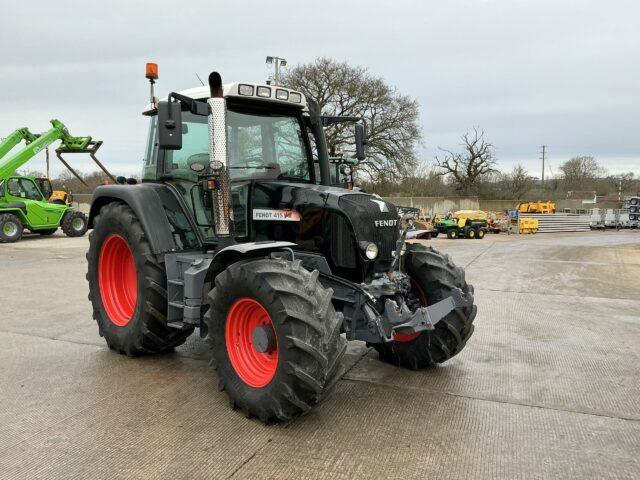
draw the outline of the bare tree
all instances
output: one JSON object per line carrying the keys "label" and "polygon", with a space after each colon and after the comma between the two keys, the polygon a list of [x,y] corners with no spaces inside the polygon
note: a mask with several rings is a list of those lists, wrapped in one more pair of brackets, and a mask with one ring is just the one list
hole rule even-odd
{"label": "bare tree", "polygon": [[[286,86],[304,92],[306,96],[317,101],[323,114],[334,116],[361,116],[366,120],[368,129],[367,159],[358,167],[372,178],[384,173],[395,179],[411,171],[417,163],[414,150],[421,137],[418,121],[419,113],[417,100],[401,94],[381,78],[371,75],[366,68],[327,58],[318,58],[313,62],[296,66],[285,75],[283,82]],[[331,155],[335,155],[343,148],[348,155],[354,153],[354,129],[352,124],[335,124],[326,128],[327,144]]]}
{"label": "bare tree", "polygon": [[638,180],[634,178],[635,174],[632,172],[628,172],[615,175],[610,175],[607,179],[613,187],[614,191],[618,191],[618,189],[622,192],[634,192],[634,187],[638,184]]}
{"label": "bare tree", "polygon": [[448,188],[443,181],[443,177],[436,172],[433,165],[425,162],[419,162],[415,169],[409,174],[403,177],[398,183],[398,189],[400,194],[410,196],[442,196],[446,194]]}
{"label": "bare tree", "polygon": [[469,195],[475,191],[477,182],[486,174],[496,171],[493,145],[484,139],[485,131],[474,127],[473,132],[468,132],[461,136],[463,152],[455,152],[438,147],[443,153],[442,157],[436,156],[437,167],[441,169],[440,174],[446,176],[460,194]]}
{"label": "bare tree", "polygon": [[105,183],[111,183],[111,181],[102,171],[95,171],[86,174],[80,171],[77,172],[87,185],[85,185],[68,171],[64,170],[56,178],[52,178],[51,180],[54,190],[63,190],[78,194],[85,194],[92,193],[96,187]]}
{"label": "bare tree", "polygon": [[605,171],[593,156],[588,156],[584,155],[574,157],[562,164],[559,168],[563,180],[564,188],[568,191],[572,191],[585,190],[593,188],[595,181],[599,176],[604,175]]}
{"label": "bare tree", "polygon": [[527,193],[531,191],[534,185],[534,181],[525,168],[520,163],[512,169],[511,173],[504,175],[504,181],[506,189],[511,198],[519,200],[523,198]]}

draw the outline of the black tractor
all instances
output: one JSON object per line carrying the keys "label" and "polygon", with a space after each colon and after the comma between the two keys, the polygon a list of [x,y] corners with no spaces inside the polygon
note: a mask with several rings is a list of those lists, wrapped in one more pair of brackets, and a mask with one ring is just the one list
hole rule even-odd
{"label": "black tractor", "polygon": [[[432,248],[405,242],[406,228],[395,206],[377,196],[331,186],[330,166],[323,127],[341,118],[322,116],[316,104],[298,92],[277,86],[242,83],[222,85],[219,73],[209,75],[209,86],[170,94],[164,101],[153,100],[144,113],[151,118],[141,183],[101,186],[95,190],[89,220],[91,228],[87,275],[94,318],[110,349],[130,356],[163,353],[181,344],[197,329],[209,346],[221,388],[227,392],[233,406],[264,421],[288,420],[305,413],[322,400],[343,372],[341,362],[348,340],[362,340],[377,350],[382,361],[416,370],[443,362],[460,352],[474,330],[473,288],[466,282],[463,270]],[[365,159],[366,128],[362,120],[354,123],[357,158]],[[319,179],[314,169],[314,155],[319,163]]]}

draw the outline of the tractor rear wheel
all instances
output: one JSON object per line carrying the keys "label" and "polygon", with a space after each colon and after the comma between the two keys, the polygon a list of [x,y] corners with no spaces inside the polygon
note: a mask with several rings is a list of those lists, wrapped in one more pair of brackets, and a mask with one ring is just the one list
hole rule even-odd
{"label": "tractor rear wheel", "polygon": [[152,253],[149,243],[139,221],[130,207],[121,203],[111,203],[104,206],[94,220],[94,228],[89,237],[90,243],[87,255],[88,266],[89,298],[93,307],[93,317],[97,322],[100,335],[104,337],[109,347],[120,353],[132,356],[165,352],[183,343],[192,332],[193,328],[181,330],[167,326],[167,296],[165,267]]}
{"label": "tractor rear wheel", "polygon": [[21,239],[24,228],[20,219],[15,215],[10,213],[0,214],[0,243],[11,243],[16,242]]}
{"label": "tractor rear wheel", "polygon": [[471,227],[465,227],[465,237],[468,239],[472,239],[476,238],[476,234],[477,232],[475,228]]}
{"label": "tractor rear wheel", "polygon": [[[453,311],[435,325],[435,330],[406,334],[397,333],[393,342],[372,345],[378,351],[381,360],[395,365],[416,369],[428,367],[444,362],[460,352],[474,331],[473,322],[478,308],[474,304]],[[405,256],[405,269],[412,282],[412,297],[409,301],[416,300],[422,306],[433,304],[449,296],[453,288],[459,288],[467,295],[473,295],[473,287],[465,282],[464,270],[456,266],[448,255],[443,255],[433,248],[417,244],[408,244]]]}
{"label": "tractor rear wheel", "polygon": [[81,237],[86,233],[88,226],[88,221],[85,214],[76,210],[68,210],[63,216],[61,223],[61,227],[64,233],[69,237]]}
{"label": "tractor rear wheel", "polygon": [[480,228],[477,229],[475,237],[478,239],[482,239],[485,237],[485,233],[486,233],[484,229]]}
{"label": "tractor rear wheel", "polygon": [[335,311],[331,301],[333,292],[320,284],[317,271],[309,272],[297,261],[287,261],[279,259],[259,259],[233,264],[215,278],[215,287],[209,294],[209,309],[204,318],[205,337],[212,350],[212,365],[217,373],[220,389],[226,391],[233,408],[239,408],[248,416],[255,416],[266,422],[292,419],[307,412],[324,397],[341,375],[341,359],[346,347],[346,341],[340,334],[343,316]]}

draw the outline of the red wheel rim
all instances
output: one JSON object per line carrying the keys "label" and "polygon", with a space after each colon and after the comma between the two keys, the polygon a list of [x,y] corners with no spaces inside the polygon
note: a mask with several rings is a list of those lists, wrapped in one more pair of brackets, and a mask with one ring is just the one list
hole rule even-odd
{"label": "red wheel rim", "polygon": [[269,313],[259,302],[250,298],[241,298],[232,305],[227,315],[225,334],[227,352],[231,363],[238,376],[248,385],[255,388],[265,387],[273,378],[276,372],[278,364],[278,349],[277,342],[272,352],[259,352],[253,345],[253,332],[255,328],[264,325],[274,328]]}
{"label": "red wheel rim", "polygon": [[[426,297],[422,289],[417,282],[410,278],[411,286],[411,291],[418,299],[422,307],[426,307],[427,305]],[[419,336],[423,332],[408,333],[394,332],[394,340],[402,343],[409,342],[413,340]]]}
{"label": "red wheel rim", "polygon": [[104,308],[111,322],[120,327],[127,325],[133,316],[137,302],[137,276],[134,259],[127,242],[120,235],[112,234],[103,243],[98,262],[98,279],[100,294]]}

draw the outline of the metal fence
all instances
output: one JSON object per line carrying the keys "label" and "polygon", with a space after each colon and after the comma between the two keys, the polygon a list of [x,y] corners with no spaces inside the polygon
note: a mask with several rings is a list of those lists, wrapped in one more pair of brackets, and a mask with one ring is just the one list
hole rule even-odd
{"label": "metal fence", "polygon": [[424,210],[426,214],[432,216],[439,213],[441,214],[460,210],[478,210],[480,207],[477,197],[385,197],[384,199],[398,206],[405,206],[425,209]]}

